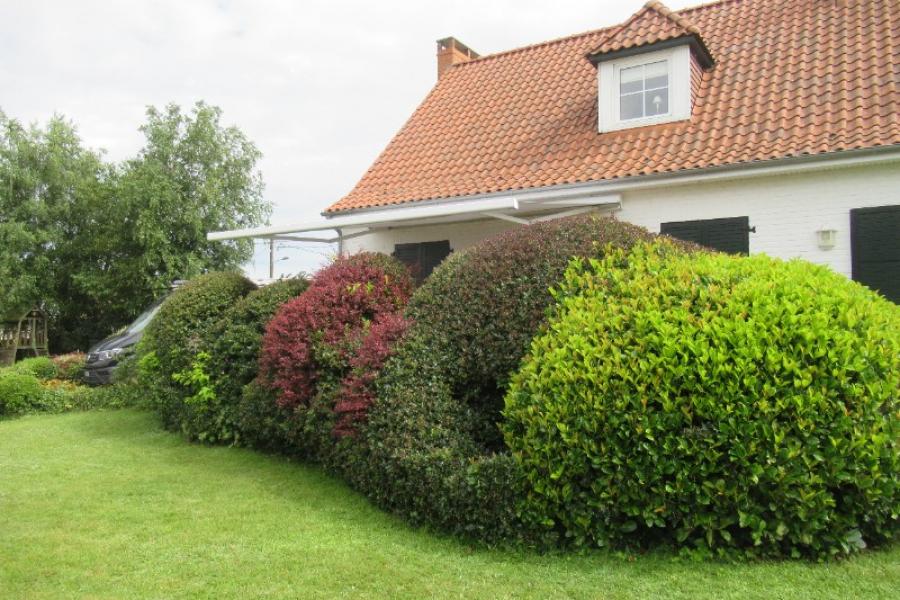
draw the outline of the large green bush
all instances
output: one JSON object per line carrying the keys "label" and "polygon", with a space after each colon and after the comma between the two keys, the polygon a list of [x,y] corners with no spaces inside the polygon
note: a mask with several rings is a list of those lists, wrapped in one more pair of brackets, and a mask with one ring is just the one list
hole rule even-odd
{"label": "large green bush", "polygon": [[182,414],[182,430],[191,438],[210,443],[236,443],[240,441],[237,413],[243,390],[257,375],[260,345],[265,326],[279,307],[286,302],[298,296],[307,288],[308,282],[304,279],[288,279],[276,282],[249,293],[227,309],[218,321],[210,327],[201,346],[208,357],[205,363],[204,373],[208,378],[211,393],[202,402],[200,398],[186,405]]}
{"label": "large green bush", "polygon": [[[167,427],[180,429],[184,421],[186,406],[197,394],[188,378],[194,371],[198,357],[213,326],[232,305],[255,288],[254,284],[238,273],[218,272],[201,276],[187,283],[164,302],[156,316],[147,327],[138,348],[141,381]],[[176,376],[182,378],[181,384],[175,381]]]}
{"label": "large green bush", "polygon": [[0,369],[0,417],[26,413],[39,410],[45,399],[45,391],[40,381],[35,375],[12,368]]}
{"label": "large green bush", "polygon": [[736,547],[755,555],[824,556],[891,539],[897,529],[900,360],[900,308],[826,268],[801,261],[782,262],[763,256],[744,258],[707,254],[674,257],[671,246],[660,243],[586,262],[573,262],[556,294],[558,307],[548,329],[532,343],[529,357],[514,379],[506,399],[504,437],[528,479],[523,512],[528,521],[580,545],[669,543],[702,551],[727,552]]}
{"label": "large green bush", "polygon": [[40,356],[41,357],[26,358],[16,363],[9,368],[19,373],[30,375],[42,380],[52,379],[58,375],[58,368],[54,360],[48,357]]}
{"label": "large green bush", "polygon": [[414,324],[387,363],[377,384],[379,397],[371,410],[360,444],[350,449],[357,455],[345,461],[347,478],[376,502],[414,522],[490,542],[526,535],[517,519],[515,503],[520,475],[505,449],[497,427],[502,398],[510,373],[516,369],[531,339],[542,325],[551,298],[549,290],[562,276],[571,257],[602,256],[608,244],[623,248],[654,237],[639,227],[596,216],[578,216],[511,230],[449,257],[414,294],[406,315]]}

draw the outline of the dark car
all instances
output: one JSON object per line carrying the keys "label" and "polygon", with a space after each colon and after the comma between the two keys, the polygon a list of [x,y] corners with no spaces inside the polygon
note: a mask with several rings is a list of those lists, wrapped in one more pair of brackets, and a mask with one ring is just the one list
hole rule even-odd
{"label": "dark car", "polygon": [[152,304],[132,323],[123,330],[105,339],[91,347],[87,356],[84,374],[85,382],[91,385],[104,385],[110,383],[112,374],[121,359],[133,352],[136,345],[140,340],[146,327],[156,314],[166,297],[164,297]]}

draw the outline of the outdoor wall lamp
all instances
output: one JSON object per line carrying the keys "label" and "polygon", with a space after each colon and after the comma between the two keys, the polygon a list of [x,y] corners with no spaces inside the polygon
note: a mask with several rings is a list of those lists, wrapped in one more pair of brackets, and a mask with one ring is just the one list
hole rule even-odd
{"label": "outdoor wall lamp", "polygon": [[823,227],[816,231],[818,244],[818,247],[823,250],[830,250],[835,246],[836,240],[836,235],[837,231],[834,229]]}

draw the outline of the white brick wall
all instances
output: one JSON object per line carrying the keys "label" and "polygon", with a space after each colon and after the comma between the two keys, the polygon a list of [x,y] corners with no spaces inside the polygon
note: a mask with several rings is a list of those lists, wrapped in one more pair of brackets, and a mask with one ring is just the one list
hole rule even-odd
{"label": "white brick wall", "polygon": [[[849,210],[855,208],[900,204],[900,163],[888,163],[865,167],[848,167],[812,173],[752,178],[722,182],[695,183],[651,190],[626,192],[617,218],[638,224],[658,233],[661,222],[744,216],[748,216],[751,227],[756,227],[756,233],[750,233],[750,251],[783,258],[800,257],[810,261],[831,266],[834,270],[849,276],[851,272]],[[458,250],[490,235],[517,225],[495,220],[453,224],[390,229],[348,241],[346,248],[351,252],[365,249],[390,253],[396,243],[450,239],[451,247]],[[816,230],[824,227],[838,231],[835,247],[830,250],[818,249]]]}
{"label": "white brick wall", "polygon": [[[626,194],[620,219],[644,226],[657,233],[661,222],[743,216],[749,216],[750,226],[757,230],[749,236],[750,253],[762,253],[781,258],[799,257],[816,263],[828,265],[836,271],[850,276],[851,268],[849,211],[854,208],[900,204],[900,167],[895,163],[868,167],[837,169],[812,173],[694,185]],[[816,231],[822,228],[836,229],[836,244],[832,250],[822,250],[818,247]]]}

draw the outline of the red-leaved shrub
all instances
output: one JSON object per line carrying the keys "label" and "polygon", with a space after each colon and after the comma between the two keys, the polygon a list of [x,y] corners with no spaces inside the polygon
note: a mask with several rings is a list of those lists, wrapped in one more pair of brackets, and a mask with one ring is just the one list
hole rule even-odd
{"label": "red-leaved shrub", "polygon": [[350,361],[365,338],[365,331],[379,323],[382,317],[402,310],[412,292],[412,282],[406,267],[389,256],[373,253],[362,253],[340,258],[314,276],[307,291],[282,306],[268,325],[263,339],[260,366],[262,381],[276,391],[279,405],[286,408],[307,406],[317,391],[317,383],[323,376],[338,382],[350,371]]}
{"label": "red-leaved shrub", "polygon": [[375,399],[374,383],[385,361],[390,357],[395,343],[403,336],[411,323],[399,313],[390,313],[379,318],[365,334],[358,348],[349,363],[351,372],[343,378],[334,409],[337,419],[333,431],[337,436],[353,435],[356,431],[356,425],[365,418],[365,414]]}

